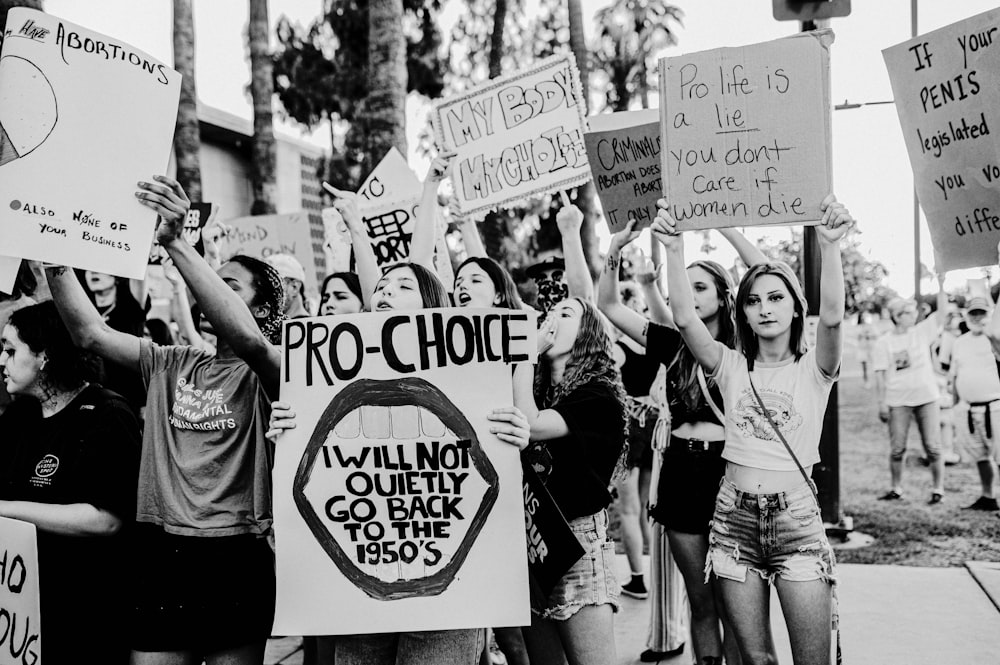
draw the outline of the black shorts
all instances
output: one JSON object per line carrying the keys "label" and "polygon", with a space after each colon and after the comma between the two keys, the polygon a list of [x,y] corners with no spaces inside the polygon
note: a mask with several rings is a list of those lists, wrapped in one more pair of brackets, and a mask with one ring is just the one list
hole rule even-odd
{"label": "black shorts", "polygon": [[629,469],[639,468],[648,470],[652,469],[652,436],[657,420],[655,411],[651,411],[645,415],[644,423],[640,425],[640,420],[631,416],[629,421],[628,442],[629,447],[627,459],[627,464]]}
{"label": "black shorts", "polygon": [[722,476],[725,471],[726,462],[721,458],[721,452],[693,452],[668,449],[665,453],[657,489],[657,505],[649,512],[652,518],[669,530],[692,534],[708,535]]}
{"label": "black shorts", "polygon": [[275,604],[275,576],[273,552],[265,539],[251,534],[219,537],[195,537],[170,534],[152,524],[140,524],[137,529],[132,624],[132,649],[146,652],[173,651],[193,651],[199,656],[267,640],[271,633]]}

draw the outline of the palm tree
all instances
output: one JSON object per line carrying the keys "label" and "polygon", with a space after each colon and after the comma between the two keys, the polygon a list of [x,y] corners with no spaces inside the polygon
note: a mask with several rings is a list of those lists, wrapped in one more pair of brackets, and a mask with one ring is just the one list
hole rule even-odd
{"label": "palm tree", "polygon": [[365,175],[384,157],[391,147],[396,147],[402,154],[407,155],[407,145],[405,133],[405,104],[408,80],[406,54],[407,50],[403,27],[403,0],[371,0],[369,4],[368,83],[368,96],[364,104],[362,121],[365,126],[366,157],[368,161],[363,168]]}
{"label": "palm tree", "polygon": [[195,81],[195,55],[194,30],[191,0],[173,0],[173,13],[174,68],[182,75],[180,96],[174,141],[174,147],[177,164],[177,179],[192,201],[202,201],[202,190],[199,155],[200,141],[200,132],[197,111],[197,99]]}
{"label": "palm tree", "polygon": [[248,33],[251,64],[251,81],[250,88],[253,107],[253,138],[252,157],[250,166],[253,200],[250,211],[252,215],[273,214],[276,210],[276,151],[273,127],[272,109],[273,87],[272,62],[269,46],[269,29],[267,0],[249,0],[249,20]]}

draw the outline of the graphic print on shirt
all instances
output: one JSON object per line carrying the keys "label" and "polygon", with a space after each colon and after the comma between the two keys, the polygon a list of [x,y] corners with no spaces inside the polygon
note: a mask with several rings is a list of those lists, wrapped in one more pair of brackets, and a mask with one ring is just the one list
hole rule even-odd
{"label": "graphic print on shirt", "polygon": [[900,371],[905,370],[911,367],[911,362],[908,350],[904,349],[893,353],[893,359],[896,371]]}
{"label": "graphic print on shirt", "polygon": [[52,454],[46,454],[36,465],[34,474],[30,480],[30,484],[36,487],[49,487],[52,483],[52,479],[59,467],[59,458]]}
{"label": "graphic print on shirt", "polygon": [[237,425],[228,402],[228,396],[220,389],[201,389],[184,377],[178,377],[176,384],[169,422],[174,427],[178,429],[205,431],[215,431],[236,429]]}
{"label": "graphic print on shirt", "polygon": [[[763,412],[751,389],[742,392],[733,409],[733,419],[737,427],[747,436],[763,440],[779,442],[780,440]],[[803,419],[801,415],[795,408],[792,396],[787,392],[763,388],[757,390],[772,419],[786,439],[802,425]]]}

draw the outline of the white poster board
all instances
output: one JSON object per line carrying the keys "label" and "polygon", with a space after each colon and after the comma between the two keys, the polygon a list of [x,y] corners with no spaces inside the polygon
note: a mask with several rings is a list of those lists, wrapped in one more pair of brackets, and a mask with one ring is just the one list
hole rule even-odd
{"label": "white poster board", "polygon": [[[11,641],[10,645],[1,643],[4,648],[0,650],[0,665],[23,665],[27,663],[45,663],[41,656],[41,629],[38,563],[36,527],[29,523],[0,517],[0,617],[7,617],[5,628],[0,630],[0,636]],[[15,625],[17,631],[16,644],[13,635],[4,635],[7,629],[13,630]],[[17,647],[23,643],[23,647],[19,651]],[[11,653],[19,653],[16,658]]]}
{"label": "white poster board", "polygon": [[314,298],[318,292],[315,259],[309,220],[307,213],[301,211],[293,213],[253,216],[237,218],[225,223],[233,229],[227,238],[224,260],[228,260],[232,256],[239,254],[265,259],[273,254],[283,253],[292,255],[303,265],[306,279],[305,287],[308,294]]}
{"label": "white poster board", "polygon": [[530,361],[535,354],[535,314],[519,310],[436,309],[407,312],[370,313],[288,321],[283,332],[281,399],[293,405],[297,424],[278,443],[273,474],[277,573],[276,634],[346,634],[524,625],[530,623],[524,512],[519,451],[490,434],[487,414],[495,407],[512,404],[511,363]]}
{"label": "white poster board", "polygon": [[925,213],[935,253],[936,271],[995,265],[1000,234],[1000,9],[995,9],[885,49],[883,55],[886,64],[921,207]]}
{"label": "white poster board", "polygon": [[659,60],[663,179],[671,213],[681,230],[789,224],[816,224],[821,218],[820,203],[832,191],[831,122],[829,51],[834,36],[831,30],[820,30],[749,46],[717,49]]}
{"label": "white poster board", "polygon": [[37,11],[19,8],[8,12],[0,66],[0,255],[33,259],[139,279],[143,279],[157,215],[134,197],[138,182],[166,172],[174,132],[181,76],[163,63],[121,41]]}
{"label": "white poster board", "polygon": [[583,137],[585,105],[574,57],[568,53],[544,60],[516,74],[492,80],[481,86],[435,104],[432,119],[438,150],[456,152],[452,176],[459,213],[480,220],[490,211],[535,196],[576,186],[591,179]]}

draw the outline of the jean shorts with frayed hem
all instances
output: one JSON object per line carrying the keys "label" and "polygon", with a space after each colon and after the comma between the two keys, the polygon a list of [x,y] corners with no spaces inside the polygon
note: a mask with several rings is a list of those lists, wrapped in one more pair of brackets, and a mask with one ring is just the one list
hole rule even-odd
{"label": "jean shorts with frayed hem", "polygon": [[605,509],[596,514],[573,519],[568,523],[586,552],[563,576],[549,595],[545,607],[541,609],[532,608],[533,613],[547,619],[566,621],[584,606],[610,604],[616,613],[619,608],[620,589],[615,571],[615,545],[607,536],[608,514]]}

